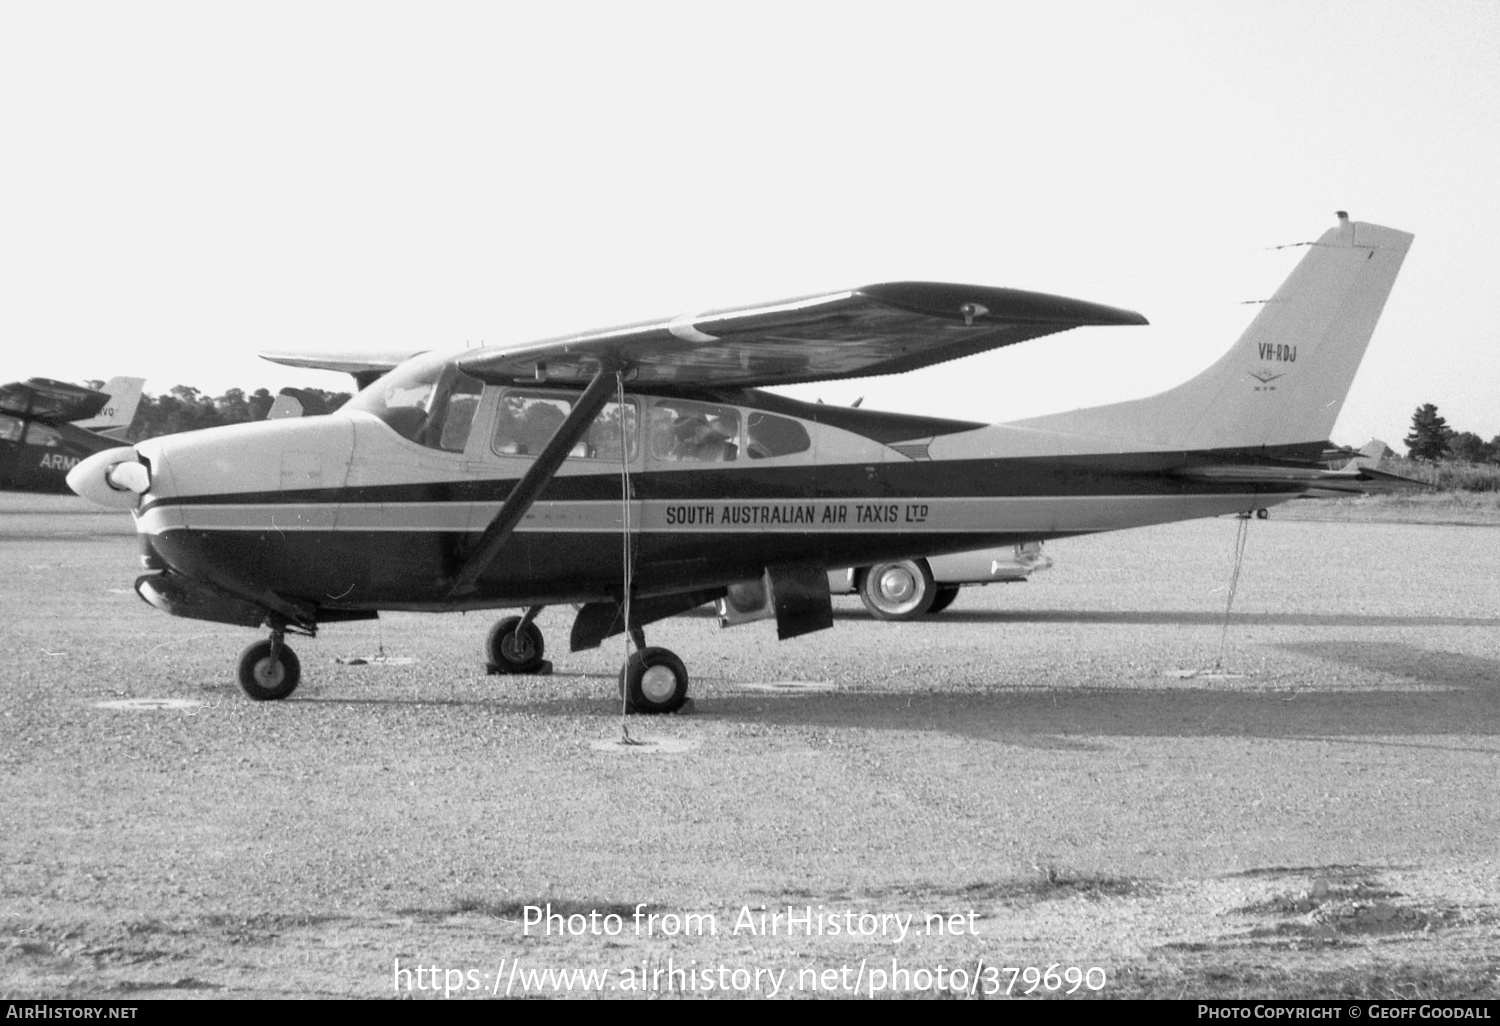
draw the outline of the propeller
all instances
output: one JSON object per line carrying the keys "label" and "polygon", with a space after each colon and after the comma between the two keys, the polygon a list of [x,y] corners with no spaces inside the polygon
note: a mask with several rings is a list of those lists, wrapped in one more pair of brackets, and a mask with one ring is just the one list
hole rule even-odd
{"label": "propeller", "polygon": [[144,494],[150,487],[150,474],[144,464],[137,462],[116,463],[104,476],[109,485],[117,490],[132,492],[137,495]]}
{"label": "propeller", "polygon": [[141,496],[149,490],[151,483],[150,470],[140,459],[134,447],[124,446],[98,452],[77,464],[67,475],[67,484],[75,493],[96,503],[110,508],[135,509]]}

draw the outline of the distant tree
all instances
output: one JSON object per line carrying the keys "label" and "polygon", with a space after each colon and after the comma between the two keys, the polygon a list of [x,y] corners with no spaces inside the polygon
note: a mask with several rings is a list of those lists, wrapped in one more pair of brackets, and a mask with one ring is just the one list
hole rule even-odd
{"label": "distant tree", "polygon": [[327,412],[334,412],[353,396],[347,392],[336,392],[320,389],[305,389],[313,393],[323,400]]}
{"label": "distant tree", "polygon": [[[159,396],[143,395],[127,438],[131,441],[138,441],[163,435],[229,424],[263,420],[275,401],[275,397],[267,388],[258,388],[247,396],[243,389],[229,388],[219,397],[210,397],[192,386],[176,385],[168,393]],[[336,410],[352,397],[349,392],[335,392],[319,389],[305,389],[324,401],[327,413]]]}
{"label": "distant tree", "polygon": [[1413,416],[1411,433],[1403,440],[1408,449],[1409,458],[1423,460],[1436,460],[1443,457],[1455,433],[1447,424],[1446,419],[1439,415],[1435,404],[1427,403],[1418,408]]}
{"label": "distant tree", "polygon": [[222,423],[242,423],[252,419],[248,401],[242,389],[231,387],[213,401]]}
{"label": "distant tree", "polygon": [[274,404],[276,398],[265,388],[257,388],[248,399],[249,415],[249,420],[263,420]]}
{"label": "distant tree", "polygon": [[1449,442],[1446,454],[1446,458],[1471,463],[1486,463],[1492,456],[1491,446],[1479,436],[1471,432],[1460,432],[1453,435]]}

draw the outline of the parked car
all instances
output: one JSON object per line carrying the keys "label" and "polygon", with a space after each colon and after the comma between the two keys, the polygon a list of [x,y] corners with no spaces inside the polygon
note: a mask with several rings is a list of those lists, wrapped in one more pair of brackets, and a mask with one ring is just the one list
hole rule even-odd
{"label": "parked car", "polygon": [[949,555],[901,560],[829,572],[830,590],[835,594],[858,593],[869,612],[879,620],[909,620],[944,610],[957,598],[960,588],[966,585],[1024,581],[1032,572],[1050,567],[1054,561],[1043,552],[1041,542],[1030,543]]}

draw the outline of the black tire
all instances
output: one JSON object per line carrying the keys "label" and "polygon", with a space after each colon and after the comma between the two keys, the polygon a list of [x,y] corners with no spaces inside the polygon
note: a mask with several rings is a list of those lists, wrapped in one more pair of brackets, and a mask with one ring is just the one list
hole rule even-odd
{"label": "black tire", "polygon": [[938,589],[926,560],[918,559],[875,564],[866,570],[861,580],[860,593],[863,603],[872,616],[882,620],[908,620],[918,618],[928,613],[936,600]]}
{"label": "black tire", "polygon": [[627,712],[641,714],[667,714],[677,711],[687,700],[689,680],[684,664],[675,654],[665,648],[649,647],[633,653],[621,672],[620,685]]}
{"label": "black tire", "polygon": [[522,617],[508,617],[497,622],[491,629],[487,637],[485,649],[488,662],[497,672],[509,674],[529,674],[539,669],[544,661],[545,647],[542,632],[533,622],[526,622],[522,628]]}
{"label": "black tire", "polygon": [[949,607],[959,595],[960,587],[956,585],[938,587],[933,601],[928,611],[929,615],[938,613]]}
{"label": "black tire", "polygon": [[251,645],[242,652],[238,666],[238,683],[248,697],[257,701],[273,701],[285,699],[295,690],[300,681],[300,662],[294,651],[283,643],[280,648],[278,661],[273,664],[270,658],[271,644],[269,640],[262,640]]}

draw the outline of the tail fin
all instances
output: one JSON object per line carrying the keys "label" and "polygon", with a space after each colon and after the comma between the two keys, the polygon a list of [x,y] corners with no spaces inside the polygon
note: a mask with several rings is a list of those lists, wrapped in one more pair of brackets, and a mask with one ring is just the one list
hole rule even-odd
{"label": "tail fin", "polygon": [[1380,464],[1391,450],[1385,442],[1377,439],[1373,439],[1360,450],[1358,455],[1351,462],[1351,467],[1361,469],[1379,469]]}
{"label": "tail fin", "polygon": [[1169,391],[1143,399],[1013,422],[1007,428],[1110,441],[1109,448],[1192,449],[1240,448],[1327,440],[1413,237],[1403,232],[1371,224],[1352,222],[1340,211],[1339,224],[1322,235],[1233,346],[1221,359],[1195,378]]}
{"label": "tail fin", "polygon": [[122,437],[133,421],[141,399],[145,379],[129,377],[116,377],[109,380],[100,390],[110,396],[108,403],[96,416],[75,422],[75,426],[114,437]]}
{"label": "tail fin", "polygon": [[279,392],[265,419],[271,420],[323,415],[328,412],[326,406],[320,397],[309,391],[285,386]]}

